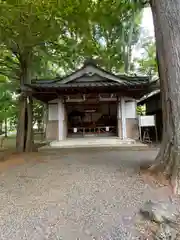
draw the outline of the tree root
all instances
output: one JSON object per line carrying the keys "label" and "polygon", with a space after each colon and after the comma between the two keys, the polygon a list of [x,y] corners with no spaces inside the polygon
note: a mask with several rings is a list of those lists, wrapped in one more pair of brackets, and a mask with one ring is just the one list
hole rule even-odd
{"label": "tree root", "polygon": [[166,174],[168,173],[164,171],[165,169],[165,168],[164,164],[158,163],[156,165],[156,163],[152,165],[148,167],[148,165],[145,169],[144,166],[140,168],[140,173],[143,177],[144,181],[149,185],[155,188],[160,187],[165,187],[165,186],[170,188],[171,192],[174,193],[174,186],[172,184],[171,178],[169,174]]}
{"label": "tree root", "polygon": [[146,171],[141,171],[141,173],[144,179],[146,179],[145,181],[149,180],[148,181],[148,183],[154,187],[158,187],[171,186],[170,181],[167,177],[168,176],[166,176],[162,173],[153,172],[152,170],[144,170]]}
{"label": "tree root", "polygon": [[171,175],[163,170],[163,166],[157,165],[153,164],[155,165],[153,165],[146,169],[142,169],[140,170],[140,174],[142,175],[145,182],[149,185],[155,188],[158,187],[165,187],[165,186],[169,188],[173,196],[174,195],[179,195],[178,189],[179,185],[177,177],[174,177],[174,175]]}
{"label": "tree root", "polygon": [[146,165],[147,166],[142,166],[140,167],[140,171],[144,176],[148,176],[151,180],[151,182],[156,183],[156,185],[163,186],[169,186],[172,191],[173,194],[180,194],[180,165],[179,167],[180,159],[180,151],[178,147],[175,148],[172,142],[171,141],[167,143],[162,145],[162,150],[161,148],[156,158],[155,163],[150,166]]}

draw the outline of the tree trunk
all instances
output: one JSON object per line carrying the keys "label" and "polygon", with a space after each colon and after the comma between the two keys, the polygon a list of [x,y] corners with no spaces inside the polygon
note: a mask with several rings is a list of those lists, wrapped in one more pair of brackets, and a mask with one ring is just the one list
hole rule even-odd
{"label": "tree trunk", "polygon": [[31,81],[30,66],[31,60],[32,54],[31,56],[31,51],[26,51],[22,54],[20,54],[20,65],[21,71],[20,84],[22,91],[22,95],[20,98],[20,112],[18,122],[17,133],[16,144],[16,148],[18,152],[30,151],[32,150],[33,140],[33,135],[32,120],[33,122],[32,115],[32,97],[29,97],[24,94],[23,91],[24,84],[32,82]]}
{"label": "tree trunk", "polygon": [[2,134],[3,130],[3,121],[0,120],[0,136]]}
{"label": "tree trunk", "polygon": [[26,142],[25,151],[28,152],[32,151],[33,149],[33,128],[32,124],[33,120],[33,102],[32,97],[27,98],[28,102],[27,103],[27,125],[26,140],[25,138]]}
{"label": "tree trunk", "polygon": [[24,151],[25,135],[25,123],[26,107],[27,103],[26,98],[25,96],[21,95],[19,99],[19,115],[17,128],[16,143],[16,148],[17,152],[22,152]]}
{"label": "tree trunk", "polygon": [[130,69],[130,58],[128,45],[126,51],[124,54],[124,72],[128,74]]}
{"label": "tree trunk", "polygon": [[133,13],[131,21],[131,25],[129,29],[129,32],[127,33],[128,35],[128,42],[126,44],[126,48],[125,48],[126,50],[124,54],[124,69],[125,73],[129,73],[131,65],[132,51],[132,42],[133,34],[135,23],[135,16],[136,12],[134,10]]}
{"label": "tree trunk", "polygon": [[151,0],[151,6],[153,17],[155,30],[157,53],[159,68],[160,83],[161,87],[162,95],[163,124],[163,137],[161,147],[154,166],[150,169],[161,171],[168,177],[175,188],[175,193],[180,193],[180,93],[180,37],[180,21],[179,17],[180,7],[180,0]]}
{"label": "tree trunk", "polygon": [[47,139],[46,138],[46,134],[48,121],[48,104],[45,104],[44,107],[44,113],[43,122],[44,122],[43,126],[43,130],[44,134],[43,133],[44,137],[43,135],[43,140]]}
{"label": "tree trunk", "polygon": [[7,122],[7,117],[5,117],[5,122],[4,120],[5,126],[5,137],[9,136],[8,135],[8,131]]}

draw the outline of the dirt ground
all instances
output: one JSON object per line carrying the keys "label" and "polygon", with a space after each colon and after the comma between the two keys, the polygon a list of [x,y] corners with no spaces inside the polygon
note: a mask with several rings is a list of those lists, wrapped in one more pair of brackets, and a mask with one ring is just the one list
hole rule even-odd
{"label": "dirt ground", "polygon": [[88,149],[64,150],[48,153],[36,153],[25,155],[19,155],[17,154],[10,156],[8,160],[0,163],[0,240],[7,240],[11,239],[16,240],[24,239],[31,240],[43,240],[47,239],[52,240],[61,239],[66,240],[114,239],[138,239],[138,233],[135,224],[135,219],[140,208],[145,201],[150,199],[155,200],[168,198],[170,193],[167,187],[155,188],[147,184],[139,173],[139,166],[141,162],[152,162],[157,154],[157,150],[141,151],[124,151],[116,149],[99,149]]}

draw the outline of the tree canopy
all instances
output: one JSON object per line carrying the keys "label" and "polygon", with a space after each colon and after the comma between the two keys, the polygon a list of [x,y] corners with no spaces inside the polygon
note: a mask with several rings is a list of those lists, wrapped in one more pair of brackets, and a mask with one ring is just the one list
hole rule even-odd
{"label": "tree canopy", "polygon": [[[140,1],[127,0],[129,1],[119,0],[112,1],[74,0],[53,1],[45,0],[22,0],[18,1],[10,0],[0,0],[0,44],[1,48],[0,55],[0,80],[7,79],[9,89],[23,88],[24,84],[29,82],[34,78],[42,78],[46,79],[69,73],[76,68],[87,58],[92,57],[97,59],[99,64],[106,69],[115,72],[125,71],[127,73],[134,69],[131,58],[133,48],[138,41],[140,33],[140,25],[142,17],[142,11],[143,3]],[[19,114],[19,124],[17,137],[21,152],[24,147],[24,141],[31,138],[32,127],[29,124],[32,120],[32,109],[30,96],[25,96],[20,95],[18,106]],[[25,112],[28,107],[28,118],[28,137],[24,133]],[[33,115],[39,117],[38,113],[41,108],[36,104],[37,113]]]}
{"label": "tree canopy", "polygon": [[16,62],[20,67],[19,78],[22,78],[22,71],[28,63],[28,69],[32,77],[43,77],[44,72],[49,77],[69,71],[81,63],[86,57],[94,57],[99,59],[99,63],[107,69],[117,71],[128,71],[132,64],[131,59],[132,47],[138,42],[142,14],[141,10],[142,6],[139,1],[126,1],[126,4],[123,0],[119,1],[77,1],[39,1],[31,0],[15,1],[7,0],[0,3],[0,43],[8,49],[13,55]]}
{"label": "tree canopy", "polygon": [[156,55],[156,48],[154,40],[150,38],[149,38],[142,44],[142,49],[143,47],[144,51],[142,55],[139,59],[136,59],[136,61],[138,65],[138,70],[142,73],[152,76],[154,76],[158,74],[158,69]]}

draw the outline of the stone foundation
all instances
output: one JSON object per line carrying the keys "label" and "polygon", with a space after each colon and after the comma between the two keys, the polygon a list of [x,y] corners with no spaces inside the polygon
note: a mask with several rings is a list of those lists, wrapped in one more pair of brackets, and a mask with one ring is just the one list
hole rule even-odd
{"label": "stone foundation", "polygon": [[[128,118],[130,119],[126,119],[126,124],[127,138],[133,139],[137,140],[139,137],[138,120],[136,119],[132,119]],[[58,120],[50,120],[52,121],[48,121],[47,125],[46,134],[46,139],[49,140],[58,140]],[[118,119],[117,122],[118,126],[117,131],[117,136],[122,139],[122,123],[121,119]],[[67,128],[66,117],[64,121],[63,119],[63,139],[66,139],[67,135]]]}
{"label": "stone foundation", "polygon": [[126,118],[126,124],[127,138],[135,139],[135,140],[139,139],[139,134],[138,123],[138,119],[131,118],[133,119],[128,118],[127,120]]}
{"label": "stone foundation", "polygon": [[46,139],[49,140],[58,140],[58,120],[49,120],[47,124],[46,133]]}
{"label": "stone foundation", "polygon": [[[126,120],[126,124],[127,138],[134,139],[136,140],[139,139],[139,133],[138,124],[138,120],[133,118],[131,118],[133,119],[129,118],[127,119]],[[117,136],[120,138],[122,138],[122,123],[121,119],[118,119],[117,121],[118,127],[117,132]]]}

